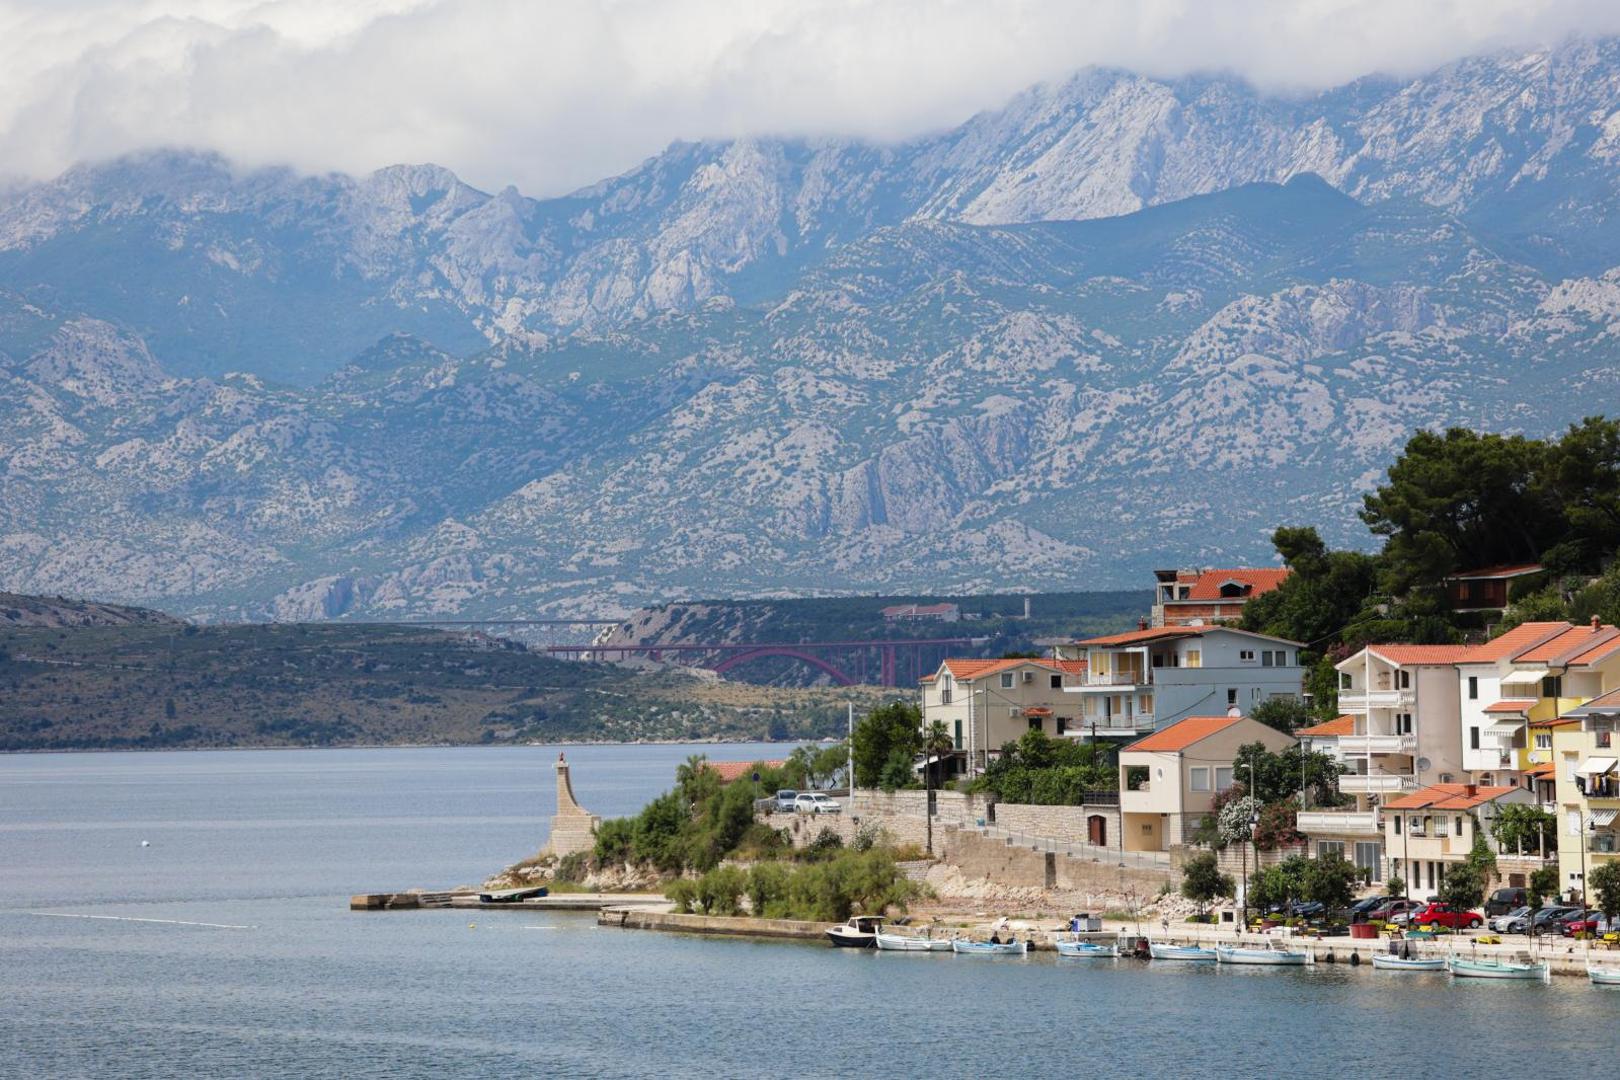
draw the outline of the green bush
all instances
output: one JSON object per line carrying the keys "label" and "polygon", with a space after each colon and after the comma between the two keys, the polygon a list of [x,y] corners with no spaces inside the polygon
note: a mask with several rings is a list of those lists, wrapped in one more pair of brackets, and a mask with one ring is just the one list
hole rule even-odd
{"label": "green bush", "polygon": [[697,887],[695,882],[688,879],[681,878],[673,880],[667,884],[664,891],[666,898],[672,901],[674,912],[680,914],[691,914],[697,897]]}
{"label": "green bush", "polygon": [[561,857],[553,874],[553,881],[570,884],[583,881],[588,872],[590,856],[587,852],[573,852]]}
{"label": "green bush", "polygon": [[844,845],[838,833],[830,827],[823,827],[810,844],[805,847],[800,855],[807,861],[818,861],[832,856],[843,849]]}
{"label": "green bush", "polygon": [[741,914],[740,899],[748,887],[749,882],[748,875],[742,870],[734,866],[721,866],[706,872],[696,883],[696,901],[703,914],[718,916],[735,916]]}

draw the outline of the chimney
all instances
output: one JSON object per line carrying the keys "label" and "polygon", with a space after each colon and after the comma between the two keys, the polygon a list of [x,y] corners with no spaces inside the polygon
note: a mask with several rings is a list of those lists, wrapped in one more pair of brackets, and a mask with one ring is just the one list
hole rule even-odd
{"label": "chimney", "polygon": [[1139,618],[1138,629],[1146,631],[1149,627],[1148,621],[1144,616],[1143,618]]}
{"label": "chimney", "polygon": [[1476,797],[1478,793],[1478,784],[1470,782],[1465,785],[1465,795],[1470,798]]}
{"label": "chimney", "polygon": [[1598,615],[1594,614],[1591,618],[1591,630],[1594,634],[1599,631],[1601,627],[1600,618]]}

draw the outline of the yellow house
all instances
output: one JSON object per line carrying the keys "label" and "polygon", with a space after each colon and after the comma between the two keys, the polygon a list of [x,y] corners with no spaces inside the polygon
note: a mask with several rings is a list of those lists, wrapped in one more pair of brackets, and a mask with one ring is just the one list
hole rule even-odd
{"label": "yellow house", "polygon": [[1567,895],[1584,895],[1586,877],[1594,867],[1620,856],[1620,840],[1615,823],[1620,814],[1620,750],[1615,747],[1615,731],[1620,722],[1620,690],[1613,690],[1570,710],[1551,726],[1553,763],[1556,769],[1555,793],[1560,834],[1559,855],[1560,882]]}
{"label": "yellow house", "polygon": [[999,659],[953,659],[946,659],[934,674],[921,678],[923,731],[927,731],[935,721],[943,723],[953,742],[953,771],[981,772],[989,759],[999,754],[1000,747],[1035,729],[1052,736],[1079,736],[1080,699],[1066,691],[1078,684],[1087,668],[1084,661],[1037,658]]}
{"label": "yellow house", "polygon": [[1292,737],[1252,719],[1237,715],[1220,716],[1188,717],[1124,747],[1119,756],[1122,847],[1126,850],[1162,851],[1185,843],[1204,816],[1211,812],[1216,794],[1229,788],[1241,779],[1234,775],[1234,761],[1240,747],[1257,741],[1274,753],[1296,743]]}
{"label": "yellow house", "polygon": [[1449,868],[1464,862],[1473,848],[1476,829],[1481,831],[1494,851],[1499,850],[1488,829],[1501,805],[1532,802],[1533,794],[1517,786],[1483,786],[1470,783],[1450,783],[1432,785],[1386,802],[1383,807],[1384,838],[1392,872],[1400,876],[1407,885],[1408,895],[1418,898],[1436,894]]}

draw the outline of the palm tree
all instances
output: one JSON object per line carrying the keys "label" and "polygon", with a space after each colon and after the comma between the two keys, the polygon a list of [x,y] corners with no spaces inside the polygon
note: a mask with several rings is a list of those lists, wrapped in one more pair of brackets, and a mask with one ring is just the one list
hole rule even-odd
{"label": "palm tree", "polygon": [[926,848],[928,855],[932,856],[932,815],[933,769],[930,764],[930,758],[942,759],[943,755],[954,748],[954,742],[943,721],[935,720],[926,731],[923,742],[923,770],[925,778],[925,788],[928,793],[925,808],[926,838]]}

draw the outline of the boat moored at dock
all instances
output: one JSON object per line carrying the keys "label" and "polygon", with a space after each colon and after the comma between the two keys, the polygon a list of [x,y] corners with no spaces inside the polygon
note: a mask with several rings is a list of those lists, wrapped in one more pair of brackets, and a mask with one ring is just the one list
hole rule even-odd
{"label": "boat moored at dock", "polygon": [[1453,956],[1447,959],[1447,968],[1454,978],[1470,978],[1550,981],[1550,966],[1545,961],[1526,963],[1498,960],[1469,960]]}
{"label": "boat moored at dock", "polygon": [[946,938],[937,939],[898,934],[879,930],[875,935],[875,944],[880,951],[912,952],[952,952],[952,939]]}
{"label": "boat moored at dock", "polygon": [[1215,962],[1217,958],[1216,950],[1193,946],[1179,946],[1149,941],[1149,954],[1152,959],[1197,962]]}
{"label": "boat moored at dock", "polygon": [[1265,947],[1218,946],[1215,950],[1218,963],[1228,965],[1285,966],[1306,966],[1315,963],[1310,951]]}
{"label": "boat moored at dock", "polygon": [[1587,970],[1588,977],[1591,984],[1601,986],[1620,986],[1620,968],[1604,968],[1588,965]]}
{"label": "boat moored at dock", "polygon": [[825,933],[835,947],[869,948],[876,944],[876,938],[884,920],[883,916],[857,915],[850,918],[844,923],[828,928]]}
{"label": "boat moored at dock", "polygon": [[951,943],[952,952],[962,955],[992,956],[1007,955],[1024,955],[1029,950],[1029,942],[979,942],[962,939],[954,939]]}
{"label": "boat moored at dock", "polygon": [[1412,958],[1382,954],[1373,954],[1372,965],[1375,969],[1408,972],[1442,972],[1446,970],[1446,962],[1444,958]]}
{"label": "boat moored at dock", "polygon": [[1121,954],[1117,943],[1106,944],[1087,941],[1070,941],[1060,940],[1055,944],[1059,956],[1083,958],[1118,958]]}

